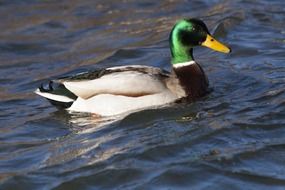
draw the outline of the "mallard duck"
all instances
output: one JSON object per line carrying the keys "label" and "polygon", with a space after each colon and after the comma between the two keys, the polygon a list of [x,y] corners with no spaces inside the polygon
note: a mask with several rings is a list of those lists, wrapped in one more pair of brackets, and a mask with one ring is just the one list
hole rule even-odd
{"label": "mallard duck", "polygon": [[100,116],[112,116],[160,106],[164,105],[184,99],[191,102],[208,93],[208,80],[202,68],[193,58],[193,48],[196,46],[204,46],[220,52],[227,53],[231,52],[230,48],[217,41],[209,32],[204,22],[198,19],[191,18],[181,20],[176,23],[171,32],[169,39],[171,54],[172,71],[168,72],[151,66],[133,65],[114,67],[81,73],[75,75],[52,80],[46,85],[42,85],[34,92],[49,100],[54,105],[58,107],[73,111],[84,112],[90,112]]}

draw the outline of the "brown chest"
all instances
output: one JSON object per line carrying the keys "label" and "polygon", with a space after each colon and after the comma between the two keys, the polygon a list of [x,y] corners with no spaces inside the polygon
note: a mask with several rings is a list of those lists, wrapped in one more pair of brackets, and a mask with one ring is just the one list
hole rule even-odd
{"label": "brown chest", "polygon": [[176,68],[174,68],[174,71],[178,78],[182,87],[184,88],[187,95],[187,99],[194,100],[207,94],[208,90],[208,80],[203,70],[199,65],[200,64],[195,63],[190,65],[185,66]]}

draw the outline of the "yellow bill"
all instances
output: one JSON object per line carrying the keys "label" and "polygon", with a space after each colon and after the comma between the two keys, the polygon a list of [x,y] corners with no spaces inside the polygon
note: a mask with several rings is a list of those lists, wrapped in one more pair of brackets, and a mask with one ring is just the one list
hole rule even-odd
{"label": "yellow bill", "polygon": [[221,43],[215,39],[210,35],[208,34],[206,39],[201,45],[212,49],[216,51],[222,52],[225,53],[230,53],[231,51],[231,49],[225,45]]}

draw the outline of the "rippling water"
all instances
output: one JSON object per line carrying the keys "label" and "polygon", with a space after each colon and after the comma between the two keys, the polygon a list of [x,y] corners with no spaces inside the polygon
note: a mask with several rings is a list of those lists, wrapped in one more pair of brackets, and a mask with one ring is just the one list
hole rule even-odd
{"label": "rippling water", "polygon": [[[285,4],[283,0],[268,1],[264,0],[213,0],[169,0],[165,1],[105,0],[67,0],[59,1],[51,0],[43,1],[39,0],[15,1],[0,1],[0,139],[0,189],[7,189],[248,189],[285,189],[285,67]],[[198,17],[203,19],[217,38],[229,44],[233,50],[232,55],[224,55],[202,48],[197,48],[194,55],[208,75],[213,91],[210,95],[192,104],[175,105],[157,110],[148,110],[135,113],[115,122],[105,121],[97,121],[88,114],[70,114],[63,111],[58,111],[47,102],[33,93],[34,89],[42,82],[50,78],[94,68],[133,64],[153,65],[169,70],[168,34],[176,20],[186,17]]]}

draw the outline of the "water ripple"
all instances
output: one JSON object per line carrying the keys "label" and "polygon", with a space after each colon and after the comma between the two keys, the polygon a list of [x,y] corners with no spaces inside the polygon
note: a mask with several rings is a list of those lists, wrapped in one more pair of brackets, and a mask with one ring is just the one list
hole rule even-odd
{"label": "water ripple", "polygon": [[[102,1],[37,1],[4,1],[0,3],[0,86],[0,189],[245,189],[284,189],[284,151],[285,99],[284,81],[285,77],[284,60],[284,2],[280,0],[268,2],[264,0],[256,1],[243,0],[239,1],[170,1]],[[47,79],[96,68],[122,65],[141,64],[170,69],[169,60],[168,35],[174,23],[182,17],[198,17],[203,19],[216,37],[230,45],[233,50],[232,55],[222,55],[203,48],[197,48],[194,53],[197,60],[206,71],[213,91],[207,96],[192,104],[183,103],[113,118],[99,118],[91,114],[73,113],[58,111],[47,102],[33,94],[34,88]]]}

